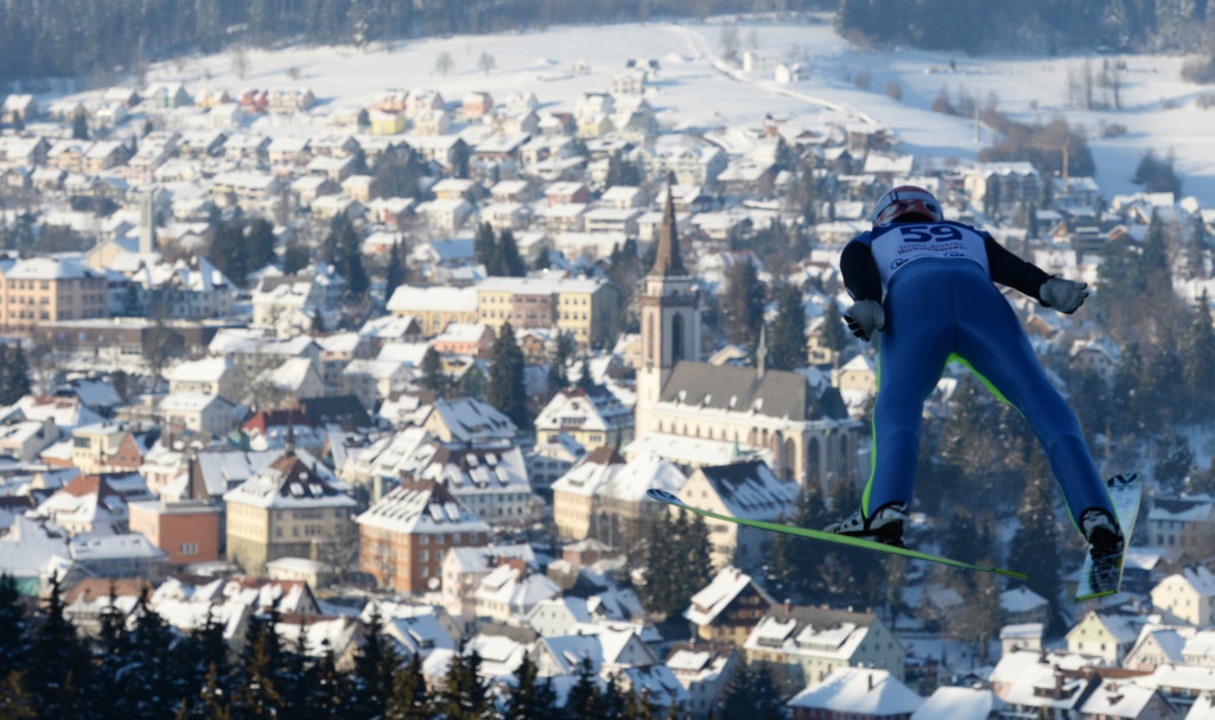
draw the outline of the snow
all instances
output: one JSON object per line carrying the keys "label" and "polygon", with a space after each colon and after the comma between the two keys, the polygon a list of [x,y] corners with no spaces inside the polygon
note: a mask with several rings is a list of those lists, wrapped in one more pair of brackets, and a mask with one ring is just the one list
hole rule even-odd
{"label": "snow", "polygon": [[807,688],[790,700],[788,705],[795,708],[818,709],[882,717],[915,712],[924,704],[924,700],[884,670],[849,668],[841,668],[831,673],[820,683]]}
{"label": "snow", "polygon": [[[321,101],[310,115],[264,117],[253,128],[278,135],[317,134],[328,119],[370,103],[388,87],[438,88],[447,99],[491,88],[498,98],[535,92],[547,112],[572,111],[586,91],[605,91],[629,58],[659,58],[658,80],[647,88],[646,99],[656,108],[658,123],[677,129],[714,129],[759,123],[767,114],[789,126],[813,128],[828,120],[848,125],[890,125],[902,138],[902,151],[939,162],[952,158],[972,162],[992,138],[985,127],[977,140],[971,120],[930,112],[931,103],[944,88],[952,97],[964,92],[985,103],[994,95],[1001,111],[1022,122],[1045,122],[1057,116],[1088,128],[1100,186],[1109,195],[1136,191],[1130,177],[1145,151],[1173,155],[1187,191],[1201,197],[1215,195],[1215,137],[1208,132],[1212,111],[1198,108],[1196,87],[1179,79],[1184,57],[1126,55],[1120,95],[1122,110],[1087,111],[1068,108],[1068,75],[1101,62],[1097,55],[1076,54],[1045,58],[1012,54],[974,56],[909,49],[856,49],[835,34],[829,15],[820,15],[810,23],[742,18],[738,23],[746,32],[753,28],[764,53],[793,53],[802,67],[802,79],[786,84],[750,77],[719,62],[719,19],[705,24],[666,22],[604,26],[564,26],[536,32],[431,39],[375,45],[365,52],[348,47],[300,46],[273,51],[247,50],[249,76],[262,85],[299,85],[287,74],[307,67],[307,83]],[[234,91],[253,81],[237,78],[229,54],[215,54],[181,65],[161,63],[150,71],[151,80],[183,82],[192,89],[222,86]],[[488,76],[475,68],[469,54],[474,42],[477,50],[494,56],[497,67]],[[440,78],[433,73],[434,61],[444,51],[457,60],[455,69]],[[1099,138],[1099,128],[1115,124],[1126,126],[1126,134]],[[884,94],[890,82],[903,88],[901,102]],[[852,81],[861,71],[871,76],[868,91]],[[537,66],[536,49],[543,51],[544,61]]]}

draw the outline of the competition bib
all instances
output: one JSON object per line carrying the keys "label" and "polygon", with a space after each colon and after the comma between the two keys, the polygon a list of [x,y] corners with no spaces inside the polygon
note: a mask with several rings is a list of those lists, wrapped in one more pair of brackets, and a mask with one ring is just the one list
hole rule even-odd
{"label": "competition bib", "polygon": [[984,237],[968,225],[950,222],[930,222],[926,223],[895,223],[876,229],[870,240],[872,253],[884,285],[888,285],[892,277],[902,268],[915,261],[927,258],[935,258],[974,262],[990,273]]}

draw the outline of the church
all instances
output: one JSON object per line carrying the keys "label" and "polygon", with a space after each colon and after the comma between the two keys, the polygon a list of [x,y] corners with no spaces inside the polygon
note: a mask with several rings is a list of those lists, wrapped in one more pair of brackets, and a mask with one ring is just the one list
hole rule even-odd
{"label": "church", "polygon": [[700,361],[701,333],[698,281],[683,267],[671,196],[669,187],[653,266],[645,278],[640,302],[641,363],[637,372],[635,437],[659,447],[693,438],[717,452],[706,452],[704,465],[723,457],[764,457],[779,478],[795,480],[803,486],[816,481],[825,489],[840,478],[859,479],[861,471],[861,444],[866,438],[862,422],[850,419],[838,389],[825,382],[816,387],[800,372],[766,369],[762,339],[755,368],[710,365]]}

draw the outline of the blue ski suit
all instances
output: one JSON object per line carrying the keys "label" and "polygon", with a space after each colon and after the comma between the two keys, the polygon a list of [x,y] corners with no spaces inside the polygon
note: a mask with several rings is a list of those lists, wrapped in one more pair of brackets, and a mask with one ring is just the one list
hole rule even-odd
{"label": "blue ski suit", "polygon": [[1040,300],[1039,288],[1051,276],[999,245],[990,234],[959,222],[885,223],[855,237],[841,254],[841,269],[847,289],[854,299],[882,301],[887,320],[879,344],[878,389],[873,419],[874,450],[861,510],[866,518],[891,501],[910,504],[913,494],[923,403],[938,382],[949,359],[961,359],[1002,399],[1013,405],[1027,419],[1047,455],[1053,472],[1077,528],[1080,516],[1087,508],[1100,508],[1114,514],[1109,495],[1088,450],[1075,414],[1048,380],[1014,311],[993,282],[998,282]]}

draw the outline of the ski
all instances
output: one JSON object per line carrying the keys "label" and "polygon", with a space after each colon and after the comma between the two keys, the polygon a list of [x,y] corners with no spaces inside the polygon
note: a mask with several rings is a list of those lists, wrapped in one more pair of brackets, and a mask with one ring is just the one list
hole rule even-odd
{"label": "ski", "polygon": [[1142,496],[1142,483],[1137,474],[1112,476],[1106,483],[1119,525],[1124,535],[1123,552],[1096,564],[1087,553],[1082,567],[1075,600],[1084,601],[1116,594],[1120,590],[1126,549],[1130,544]]}
{"label": "ski", "polygon": [[771,522],[745,519],[717,513],[688,505],[670,492],[658,489],[649,489],[647,494],[650,498],[685,510],[706,517],[769,531],[782,533],[911,558],[963,569],[994,573],[1024,580],[1028,578],[1027,574],[997,567],[970,563],[859,538]]}

